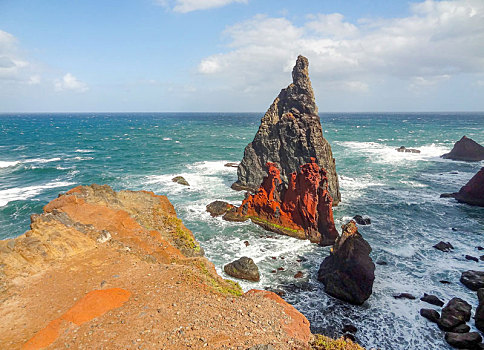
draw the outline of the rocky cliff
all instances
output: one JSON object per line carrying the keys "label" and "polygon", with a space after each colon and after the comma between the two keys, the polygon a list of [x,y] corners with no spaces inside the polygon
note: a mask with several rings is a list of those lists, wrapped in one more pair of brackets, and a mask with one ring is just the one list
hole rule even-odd
{"label": "rocky cliff", "polygon": [[235,208],[224,215],[225,220],[242,221],[249,219],[268,230],[302,239],[307,239],[324,246],[333,244],[338,235],[334,223],[332,208],[332,198],[328,190],[328,180],[326,170],[319,167],[314,158],[310,158],[310,162],[301,166],[299,172],[294,172],[289,175],[289,181],[287,189],[282,182],[280,171],[275,163],[267,163],[266,166],[268,175],[263,179],[258,191],[254,194],[247,194],[245,199],[239,208]]}
{"label": "rocky cliff", "polygon": [[465,136],[463,136],[460,140],[455,143],[453,149],[448,153],[441,156],[442,158],[455,160],[466,161],[479,161],[484,160],[484,147],[479,144],[473,140]]}
{"label": "rocky cliff", "polygon": [[233,185],[233,189],[245,189],[256,191],[262,182],[265,175],[265,163],[270,162],[280,164],[281,178],[284,183],[289,184],[290,174],[298,170],[300,166],[309,162],[313,156],[320,167],[326,169],[328,181],[329,193],[333,199],[333,204],[337,205],[341,199],[335,165],[330,145],[324,137],[312,87],[308,73],[308,59],[300,55],[292,72],[293,83],[286,88],[282,90],[263,117],[258,131],[254,139],[245,149],[243,158],[238,167],[238,179]]}
{"label": "rocky cliff", "polygon": [[19,238],[0,241],[0,349],[81,349],[115,349],[136,348],[151,349],[248,348],[262,344],[270,344],[278,349],[308,348],[312,337],[305,317],[275,294],[264,291],[255,291],[244,294],[236,283],[223,279],[217,275],[213,265],[203,255],[203,251],[193,235],[176,216],[175,210],[167,198],[150,192],[114,191],[109,187],[93,185],[75,188],[46,205],[42,214],[32,216],[31,229]]}
{"label": "rocky cliff", "polygon": [[443,194],[442,197],[453,197],[459,202],[477,206],[484,206],[484,166],[470,179],[468,183],[464,186],[456,193],[447,194]]}

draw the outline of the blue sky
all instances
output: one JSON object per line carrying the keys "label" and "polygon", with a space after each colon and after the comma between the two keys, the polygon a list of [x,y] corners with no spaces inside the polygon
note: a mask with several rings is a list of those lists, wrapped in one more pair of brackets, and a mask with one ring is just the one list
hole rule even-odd
{"label": "blue sky", "polygon": [[320,112],[411,111],[484,111],[484,0],[420,1],[357,0],[307,1],[271,0],[156,0],[78,1],[0,0],[0,112],[137,111],[264,111],[284,86],[291,82],[290,72],[298,53],[307,56],[310,62],[310,73]]}

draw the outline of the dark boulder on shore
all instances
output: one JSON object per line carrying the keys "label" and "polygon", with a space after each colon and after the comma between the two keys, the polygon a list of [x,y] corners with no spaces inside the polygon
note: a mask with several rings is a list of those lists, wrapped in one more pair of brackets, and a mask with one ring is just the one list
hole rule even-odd
{"label": "dark boulder on shore", "polygon": [[440,319],[440,315],[436,310],[432,309],[430,309],[422,308],[420,311],[420,315],[424,317],[430,321],[434,323],[438,323],[439,319]]}
{"label": "dark boulder on shore", "polygon": [[484,271],[478,271],[470,270],[462,273],[460,280],[465,286],[474,291],[476,291],[481,288],[484,288]]}
{"label": "dark boulder on shore", "polygon": [[363,238],[359,232],[355,222],[351,221],[342,227],[343,231],[341,236],[337,239],[334,245],[330,256],[326,257],[322,263],[318,272],[318,280],[324,283],[326,293],[337,298],[354,304],[361,305],[370,297],[375,277],[375,265],[370,257],[371,247]]}
{"label": "dark boulder on shore", "polygon": [[481,335],[477,332],[463,333],[459,333],[449,332],[445,334],[445,339],[447,343],[456,348],[461,349],[477,349],[478,344],[482,341]]}
{"label": "dark boulder on shore", "polygon": [[477,293],[479,303],[474,317],[475,321],[476,328],[477,328],[482,332],[484,332],[484,288],[480,288]]}
{"label": "dark boulder on shore", "polygon": [[247,257],[241,257],[241,258],[230,263],[224,266],[224,272],[231,276],[239,279],[243,279],[258,282],[260,279],[259,269],[252,259]]}
{"label": "dark boulder on shore", "polygon": [[442,158],[447,159],[463,161],[479,161],[484,160],[484,147],[479,144],[473,140],[464,136],[460,140],[455,143],[453,149],[448,153],[441,156]]}
{"label": "dark boulder on shore", "polygon": [[427,303],[441,307],[444,305],[444,302],[434,295],[431,295],[424,293],[424,295],[420,300]]}
{"label": "dark boulder on shore", "polygon": [[280,164],[280,176],[285,185],[289,184],[293,172],[298,171],[302,165],[311,162],[311,158],[315,158],[316,163],[327,171],[328,191],[333,200],[333,205],[337,205],[341,198],[335,164],[330,144],[323,136],[323,132],[308,71],[309,63],[307,58],[299,56],[293,69],[292,74],[293,83],[282,90],[262,118],[259,128],[252,142],[246,146],[243,158],[237,169],[238,180],[232,185],[232,189],[257,191],[265,176],[265,164],[269,162]]}
{"label": "dark boulder on shore", "polygon": [[471,316],[471,312],[472,306],[465,301],[459,298],[454,298],[449,301],[447,305],[442,309],[441,316],[438,322],[439,328],[446,331],[450,331],[454,328],[469,321]]}

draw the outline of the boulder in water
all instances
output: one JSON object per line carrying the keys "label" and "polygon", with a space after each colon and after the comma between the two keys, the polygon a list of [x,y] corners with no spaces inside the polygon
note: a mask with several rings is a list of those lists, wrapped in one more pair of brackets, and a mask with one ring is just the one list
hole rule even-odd
{"label": "boulder in water", "polygon": [[401,146],[401,147],[395,149],[399,152],[410,153],[421,153],[421,151],[417,149],[407,148],[405,146]]}
{"label": "boulder in water", "polygon": [[230,263],[224,266],[224,271],[229,275],[236,278],[248,280],[258,282],[260,279],[259,269],[252,259],[247,257],[241,257],[241,258]]}
{"label": "boulder in water", "polygon": [[452,150],[448,153],[441,156],[442,158],[447,159],[463,161],[479,161],[484,160],[484,147],[479,144],[473,140],[464,136],[460,140],[456,142]]}
{"label": "boulder in water", "polygon": [[475,322],[476,328],[477,328],[482,332],[484,332],[484,288],[480,288],[477,293],[478,299],[479,304],[476,310],[475,317],[474,316]]}
{"label": "boulder in water", "polygon": [[463,333],[459,333],[449,332],[445,334],[445,339],[447,343],[456,348],[461,349],[476,349],[478,344],[482,341],[481,335],[477,332]]}
{"label": "boulder in water", "polygon": [[471,312],[472,307],[465,301],[459,298],[452,298],[448,303],[442,310],[440,318],[438,324],[442,330],[449,331],[458,326],[465,323],[470,320]]}
{"label": "boulder in water", "polygon": [[460,280],[465,286],[474,291],[476,291],[481,288],[484,288],[484,271],[480,271],[470,270],[462,273]]}
{"label": "boulder in water", "polygon": [[226,202],[217,200],[211,203],[206,206],[206,211],[210,213],[212,217],[214,217],[222,215],[226,213],[234,207],[233,205]]}
{"label": "boulder in water", "polygon": [[456,193],[446,194],[442,194],[441,197],[453,197],[459,202],[477,206],[484,206],[484,166],[470,179],[468,183],[464,186]]}
{"label": "boulder in water", "polygon": [[375,276],[374,274],[375,266],[370,256],[371,248],[359,233],[355,222],[351,221],[342,227],[343,231],[341,236],[336,240],[331,253],[322,263],[318,272],[318,280],[325,284],[325,292],[337,298],[354,304],[361,305],[370,297]]}
{"label": "boulder in water", "polygon": [[364,218],[360,215],[355,215],[353,218],[354,221],[359,225],[370,225],[371,223],[371,219],[369,218]]}
{"label": "boulder in water", "polygon": [[186,179],[184,177],[180,176],[177,176],[173,178],[172,181],[181,185],[190,186]]}

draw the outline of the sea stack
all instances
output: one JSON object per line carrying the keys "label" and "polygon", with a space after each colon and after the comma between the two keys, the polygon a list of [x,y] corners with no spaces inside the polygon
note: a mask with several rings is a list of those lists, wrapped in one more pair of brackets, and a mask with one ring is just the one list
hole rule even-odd
{"label": "sea stack", "polygon": [[283,89],[262,118],[260,126],[253,141],[246,146],[243,158],[237,169],[238,179],[231,187],[237,190],[244,190],[257,191],[265,176],[265,165],[269,162],[279,164],[281,179],[285,184],[289,184],[290,174],[296,171],[303,165],[310,162],[311,158],[315,158],[317,164],[326,170],[328,182],[328,190],[333,200],[333,205],[337,205],[341,199],[335,165],[330,144],[324,137],[312,87],[308,73],[308,59],[300,55],[292,72],[293,81],[287,88]]}
{"label": "sea stack", "polygon": [[455,143],[453,149],[448,153],[441,156],[442,158],[447,159],[463,161],[479,161],[484,160],[484,147],[479,144],[473,140],[465,136],[463,136],[460,140]]}
{"label": "sea stack", "polygon": [[465,203],[471,205],[484,207],[484,166],[470,179],[468,183],[464,186],[456,193],[446,194],[442,194],[441,197],[451,197],[455,198],[458,202]]}
{"label": "sea stack", "polygon": [[224,215],[224,219],[231,221],[243,221],[250,219],[255,223],[270,231],[302,239],[308,239],[312,242],[325,246],[333,244],[338,236],[334,223],[332,208],[332,199],[328,189],[328,182],[326,170],[319,167],[314,158],[310,158],[310,162],[301,166],[299,172],[293,172],[289,177],[289,184],[287,188],[282,182],[279,169],[275,163],[266,163],[267,175],[255,194],[247,194],[240,207],[233,209]]}

